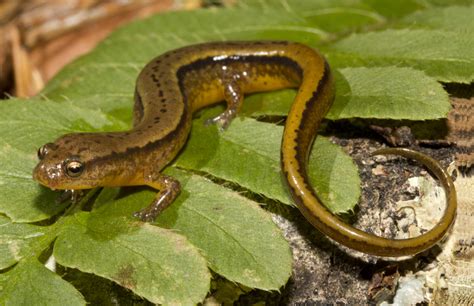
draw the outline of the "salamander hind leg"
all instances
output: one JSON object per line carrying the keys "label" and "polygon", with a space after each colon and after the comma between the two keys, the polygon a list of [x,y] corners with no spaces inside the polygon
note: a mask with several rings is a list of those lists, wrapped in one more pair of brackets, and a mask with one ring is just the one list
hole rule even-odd
{"label": "salamander hind leg", "polygon": [[147,185],[154,188],[159,190],[155,198],[150,205],[143,209],[135,213],[134,212],[134,216],[140,219],[145,222],[150,222],[154,221],[159,214],[171,204],[176,198],[180,192],[181,188],[179,181],[170,176],[164,175],[160,173],[146,175],[144,179],[146,184]]}
{"label": "salamander hind leg", "polygon": [[222,81],[224,88],[224,97],[227,104],[227,109],[223,113],[213,118],[209,119],[204,123],[207,125],[213,124],[217,124],[220,130],[225,130],[230,125],[231,121],[235,118],[241,107],[243,103],[244,94],[238,82],[239,75],[230,75],[230,73],[222,77]]}

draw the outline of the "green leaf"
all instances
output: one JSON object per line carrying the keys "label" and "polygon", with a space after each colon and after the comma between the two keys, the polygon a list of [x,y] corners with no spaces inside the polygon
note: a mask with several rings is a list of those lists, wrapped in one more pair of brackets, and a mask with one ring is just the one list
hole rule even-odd
{"label": "green leaf", "polygon": [[[3,213],[16,222],[33,222],[47,219],[64,209],[65,204],[55,204],[57,194],[40,186],[32,180],[32,170],[37,162],[36,153],[36,149],[32,149],[30,153],[25,153],[25,151],[17,149],[8,143],[3,143],[0,149],[0,158],[2,166],[0,169],[0,213]],[[23,146],[27,146],[33,142],[33,139],[29,139]],[[11,123],[10,127],[14,129],[19,125]],[[11,129],[12,136],[17,135],[15,131]],[[0,103],[0,113],[2,106],[3,103]]]}
{"label": "green leaf", "polygon": [[363,2],[370,6],[374,10],[381,15],[390,18],[399,18],[412,12],[423,8],[427,5],[424,2],[415,0],[399,0],[395,1],[385,0],[364,0]]}
{"label": "green leaf", "polygon": [[[291,274],[292,257],[288,244],[282,235],[280,230],[272,221],[270,215],[258,206],[258,204],[215,184],[196,176],[192,176],[185,186],[188,193],[186,201],[178,202],[157,219],[159,225],[174,229],[183,234],[205,254],[211,269],[233,282],[237,282],[248,287],[266,290],[278,290],[287,281]],[[272,254],[272,260],[268,260],[268,254]]]}
{"label": "green leaf", "polygon": [[421,70],[440,81],[448,82],[471,83],[474,79],[474,36],[468,31],[452,32],[440,30],[432,30],[418,29],[414,30],[402,29],[352,35],[332,45],[331,52],[328,56],[330,63],[339,67],[358,66],[408,66]]}
{"label": "green leaf", "polygon": [[[450,109],[449,96],[439,83],[421,71],[409,68],[388,67],[361,68],[348,68],[340,69],[335,72],[336,88],[336,97],[334,103],[325,118],[333,120],[352,118],[366,118],[412,120],[424,120],[445,118]],[[253,95],[246,99],[242,111],[243,115],[259,117],[264,115],[281,116],[286,115],[296,94],[295,90],[288,89],[269,93],[262,93]]]}
{"label": "green leaf", "polygon": [[428,3],[435,6],[445,6],[462,5],[466,6],[468,5],[472,5],[472,0],[426,0],[427,2]]}
{"label": "green leaf", "polygon": [[344,0],[318,1],[295,0],[291,1],[277,1],[246,0],[237,2],[237,6],[243,8],[250,8],[268,11],[269,9],[274,10],[284,11],[290,14],[294,14],[296,18],[303,19],[307,22],[308,27],[314,28],[327,33],[326,36],[330,33],[342,32],[356,29],[371,25],[384,23],[386,20],[383,15],[378,14],[368,5],[361,1]]}
{"label": "green leaf", "polygon": [[[74,99],[94,96],[99,100],[103,97],[133,95],[135,79],[140,69],[152,58],[164,52],[178,47],[195,43],[215,40],[258,39],[286,39],[315,44],[314,42],[327,35],[325,32],[309,27],[307,23],[294,15],[271,9],[269,10],[228,9],[224,10],[203,10],[176,12],[161,15],[138,22],[133,23],[115,32],[111,37],[100,44],[95,51],[63,69],[44,89],[43,94],[53,100]],[[159,31],[155,29],[173,29],[173,31]]]}
{"label": "green leaf", "polygon": [[[195,121],[186,148],[176,161],[176,165],[186,169],[208,173],[214,176],[237,184],[265,197],[277,200],[286,204],[292,204],[281,179],[280,162],[280,147],[283,127],[257,121],[247,118],[237,118],[225,132],[219,134],[215,127],[207,127],[200,121]],[[348,211],[357,203],[359,196],[359,185],[357,168],[343,151],[323,138],[318,136],[308,163],[315,166],[310,168],[310,177],[314,178],[315,190],[325,190],[324,202],[329,209],[337,212]],[[347,160],[343,163],[338,162],[333,164],[327,162],[336,157]],[[341,173],[345,173],[345,183],[337,183]],[[205,119],[213,116],[211,112],[206,112],[201,116]],[[318,152],[328,152],[332,155],[324,157]],[[347,188],[348,184],[354,184],[352,188]],[[329,184],[331,189],[326,189]],[[345,196],[341,196],[344,192]]]}
{"label": "green leaf", "polygon": [[469,6],[456,6],[441,8],[434,8],[427,10],[417,12],[402,19],[401,24],[407,26],[414,27],[412,26],[436,29],[454,31],[462,31],[466,33],[472,33],[474,30],[474,5]]}
{"label": "green leaf", "polygon": [[408,68],[389,67],[373,68],[362,68],[346,68],[338,70],[341,74],[336,78],[337,95],[333,106],[326,117],[330,119],[355,118],[400,119],[421,120],[445,118],[450,108],[449,97],[441,85],[421,71]]}
{"label": "green leaf", "polygon": [[[2,143],[7,143],[16,149],[31,153],[32,157],[35,154],[38,147],[37,143],[41,143],[52,140],[51,137],[57,137],[65,133],[94,131],[99,130],[115,130],[122,127],[116,119],[99,111],[83,107],[79,107],[70,101],[59,103],[37,99],[32,99],[31,101],[16,99],[11,99],[0,103],[0,132]],[[37,140],[32,144],[31,139]]]}
{"label": "green leaf", "polygon": [[296,94],[296,90],[292,89],[285,89],[266,93],[261,93],[253,94],[245,98],[240,115],[257,117],[262,116],[286,116],[289,111]]}
{"label": "green leaf", "polygon": [[86,302],[80,293],[74,287],[54,273],[47,269],[34,259],[30,259],[19,263],[12,269],[0,275],[0,305],[53,305],[63,306],[67,300],[67,305],[86,305]]}
{"label": "green leaf", "polygon": [[[217,128],[205,126],[201,120],[193,123],[192,132],[187,144],[187,150],[183,151],[176,162],[177,166],[186,169],[202,171],[234,183],[272,199],[289,204],[290,201],[282,185],[279,159],[282,128],[270,124],[260,123],[250,119],[237,118],[224,133],[218,133]],[[209,115],[203,115],[204,118],[209,118]]]}
{"label": "green leaf", "polygon": [[[180,180],[182,188],[180,195],[171,206],[164,211],[157,219],[157,224],[162,227],[171,229],[187,237],[190,242],[199,249],[207,261],[210,268],[230,281],[239,283],[248,287],[269,290],[277,290],[286,282],[290,275],[292,259],[288,245],[277,226],[272,221],[270,215],[253,202],[226,188],[222,187],[196,175],[186,175],[185,172],[170,168],[165,173]],[[101,217],[116,218],[123,216],[131,216],[133,212],[137,211],[150,203],[157,192],[145,191],[126,196],[117,201],[113,200],[118,194],[112,190],[106,190],[105,195],[101,196]],[[272,254],[272,260],[268,260],[268,254]]]}
{"label": "green leaf", "polygon": [[321,200],[333,213],[346,213],[354,207],[357,203],[361,193],[360,188],[361,182],[358,173],[357,167],[352,159],[338,146],[331,143],[326,137],[318,136],[315,140],[309,162],[308,170],[309,178]]}
{"label": "green leaf", "polygon": [[36,251],[34,245],[36,241],[45,235],[44,228],[38,226],[26,224],[13,223],[6,217],[0,215],[0,270],[11,266],[25,257],[27,258]]}
{"label": "green leaf", "polygon": [[78,213],[70,217],[57,240],[54,247],[54,255],[57,261],[62,265],[98,275],[114,281],[154,303],[167,304],[195,304],[203,300],[209,289],[210,277],[205,261],[194,247],[182,236],[167,230],[148,224],[117,217],[110,218],[103,214],[99,213]]}

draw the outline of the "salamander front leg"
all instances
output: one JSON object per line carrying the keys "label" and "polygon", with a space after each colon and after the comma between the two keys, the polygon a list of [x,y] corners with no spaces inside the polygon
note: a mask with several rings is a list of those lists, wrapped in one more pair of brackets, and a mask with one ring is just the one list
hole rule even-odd
{"label": "salamander front leg", "polygon": [[205,124],[208,125],[213,124],[217,124],[221,130],[225,130],[236,116],[240,109],[243,103],[244,94],[242,90],[237,81],[238,75],[234,75],[232,76],[224,77],[222,81],[224,86],[224,97],[227,103],[227,108],[224,112],[217,116],[213,118],[206,120]]}
{"label": "salamander front leg", "polygon": [[180,192],[181,188],[179,181],[169,176],[158,173],[157,174],[145,175],[145,183],[149,186],[159,190],[155,198],[151,204],[147,207],[135,213],[134,212],[134,216],[139,218],[145,222],[151,222],[155,220],[158,215],[172,203]]}

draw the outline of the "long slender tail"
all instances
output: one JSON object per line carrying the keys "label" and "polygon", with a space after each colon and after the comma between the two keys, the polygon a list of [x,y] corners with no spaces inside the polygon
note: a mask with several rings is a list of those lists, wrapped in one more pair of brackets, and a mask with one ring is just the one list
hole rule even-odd
{"label": "long slender tail", "polygon": [[[283,173],[291,194],[299,209],[308,221],[320,231],[336,241],[350,248],[366,253],[381,256],[397,257],[416,254],[429,248],[439,241],[447,232],[455,219],[457,202],[455,188],[449,175],[437,161],[421,153],[406,149],[383,149],[376,152],[376,154],[394,154],[412,158],[420,162],[433,172],[444,188],[446,193],[447,206],[443,216],[435,227],[429,231],[415,238],[394,240],[372,235],[348,225],[328,210],[322,203],[310,184],[307,173],[307,161],[314,138],[324,116],[332,103],[334,91],[332,77],[327,63],[323,60],[324,64],[315,67],[306,66],[303,80],[286,122],[281,151],[281,160]],[[319,80],[318,85],[312,94],[308,94],[307,87],[314,88],[314,84],[309,86],[307,77],[312,70],[311,80]],[[315,79],[314,71],[319,74]]]}

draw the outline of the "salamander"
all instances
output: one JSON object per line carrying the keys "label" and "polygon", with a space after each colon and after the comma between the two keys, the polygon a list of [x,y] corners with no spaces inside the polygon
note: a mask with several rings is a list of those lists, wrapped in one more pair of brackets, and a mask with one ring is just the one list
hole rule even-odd
{"label": "salamander", "polygon": [[297,88],[297,93],[286,120],[281,148],[281,165],[283,176],[296,205],[309,222],[320,231],[341,244],[356,250],[375,255],[392,257],[416,254],[430,247],[441,239],[450,228],[456,213],[456,196],[454,186],[450,177],[437,161],[423,154],[405,149],[382,149],[376,154],[396,154],[416,159],[429,168],[437,177],[446,191],[447,206],[443,217],[433,229],[415,238],[397,240],[378,237],[355,228],[345,223],[325,207],[309,182],[307,172],[307,161],[315,135],[326,113],[332,105],[335,93],[331,71],[327,61],[315,50],[302,44],[283,41],[257,41],[253,42],[214,42],[189,46],[167,52],[151,60],[139,74],[136,83],[133,128],[127,131],[104,133],[78,133],[66,134],[52,143],[47,143],[38,150],[39,163],[34,170],[33,176],[36,181],[52,189],[69,190],[88,189],[101,186],[124,186],[147,185],[159,191],[151,204],[134,215],[144,221],[152,221],[175,200],[180,191],[180,182],[160,172],[178,153],[185,143],[190,131],[193,113],[202,108],[223,101],[227,103],[226,111],[207,121],[225,129],[239,112],[245,94],[288,88]]}

